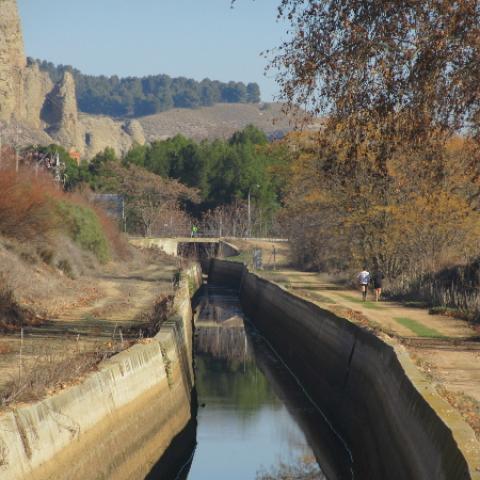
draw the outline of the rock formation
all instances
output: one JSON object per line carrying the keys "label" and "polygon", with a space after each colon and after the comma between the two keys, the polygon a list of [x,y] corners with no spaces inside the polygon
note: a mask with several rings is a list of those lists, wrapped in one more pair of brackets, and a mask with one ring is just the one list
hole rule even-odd
{"label": "rock formation", "polygon": [[108,147],[112,147],[119,154],[127,152],[134,143],[145,144],[145,139],[140,124],[136,121],[128,121],[125,123],[114,121],[111,117],[80,114],[80,121],[83,131],[85,145],[84,154],[86,158],[91,158],[97,153]]}
{"label": "rock formation", "polygon": [[46,126],[45,121],[41,119],[41,114],[44,107],[46,98],[53,89],[54,85],[48,73],[40,71],[36,62],[26,67],[23,74],[24,85],[23,98],[23,110],[20,117],[29,125],[33,128],[45,130]]}
{"label": "rock formation", "polygon": [[23,42],[16,0],[0,0],[0,120],[8,122],[14,116],[19,116],[21,109],[21,102],[23,91],[23,71],[26,66],[26,61],[24,51]]}
{"label": "rock formation", "polygon": [[111,147],[120,155],[126,152],[132,145],[171,137],[179,133],[197,140],[229,137],[234,131],[253,123],[274,138],[291,129],[289,119],[281,114],[281,106],[277,104],[254,105],[250,104],[219,104],[194,110],[176,109],[136,120],[120,121],[104,116],[96,116],[78,113],[74,77],[69,73],[55,86],[48,73],[41,71],[36,63],[26,63],[21,27],[16,0],[0,0],[0,133],[3,143],[13,143],[17,145],[58,143],[68,149],[75,149],[88,160],[107,147]]}
{"label": "rock formation", "polygon": [[19,14],[16,0],[0,0],[0,132],[4,142],[14,142],[19,144],[38,143],[44,144],[57,143],[68,149],[74,149],[89,158],[107,147],[112,147],[120,154],[125,153],[134,143],[145,144],[145,137],[141,125],[136,121],[120,122],[107,117],[83,115],[79,119],[75,90],[75,82],[73,77],[68,71],[60,83],[54,85],[48,73],[40,71],[36,63],[27,64],[25,54]]}
{"label": "rock formation", "polygon": [[124,124],[123,128],[126,133],[130,136],[135,143],[142,145],[146,143],[145,135],[142,126],[138,120],[129,120]]}
{"label": "rock formation", "polygon": [[41,116],[48,126],[45,131],[57,142],[68,150],[72,148],[80,150],[83,154],[83,140],[78,115],[74,78],[70,72],[65,72],[63,80],[57,84],[47,96],[42,109]]}

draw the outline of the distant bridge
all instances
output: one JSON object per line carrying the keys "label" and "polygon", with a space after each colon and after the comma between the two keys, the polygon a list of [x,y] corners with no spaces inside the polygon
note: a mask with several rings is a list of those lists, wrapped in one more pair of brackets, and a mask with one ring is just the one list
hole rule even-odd
{"label": "distant bridge", "polygon": [[190,253],[200,252],[204,256],[209,256],[214,257],[218,256],[223,257],[235,256],[239,254],[239,250],[233,245],[227,242],[225,239],[208,237],[187,237],[169,238],[149,237],[145,238],[132,237],[128,240],[133,245],[142,248],[147,248],[156,247],[168,254],[173,256],[184,255]]}

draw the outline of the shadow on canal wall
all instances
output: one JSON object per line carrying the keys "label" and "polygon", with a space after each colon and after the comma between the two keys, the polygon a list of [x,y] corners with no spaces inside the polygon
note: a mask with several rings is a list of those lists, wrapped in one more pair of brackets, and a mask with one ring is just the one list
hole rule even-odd
{"label": "shadow on canal wall", "polygon": [[93,478],[124,479],[140,479],[146,477],[176,436],[189,429],[192,412],[192,392],[194,380],[192,362],[192,313],[188,285],[198,288],[201,283],[200,268],[194,267],[188,272],[189,280],[181,283],[175,303],[177,313],[165,323],[155,337],[138,344],[102,363],[98,371],[89,375],[81,382],[35,404],[19,407],[0,416],[0,479],[5,480],[23,479],[36,480],[71,480]]}
{"label": "shadow on canal wall", "polygon": [[306,300],[302,299],[251,273],[242,264],[212,259],[209,271],[209,283],[238,288],[244,311],[282,357],[325,413],[351,450],[356,478],[364,479],[415,480],[449,480],[470,478],[468,466],[450,430],[413,385],[401,365],[393,348],[372,334]]}

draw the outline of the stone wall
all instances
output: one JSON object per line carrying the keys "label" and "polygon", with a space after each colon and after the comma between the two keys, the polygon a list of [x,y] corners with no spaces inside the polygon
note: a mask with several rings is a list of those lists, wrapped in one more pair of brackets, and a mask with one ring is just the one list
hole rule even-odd
{"label": "stone wall", "polygon": [[478,473],[470,472],[465,458],[470,454],[461,440],[462,452],[457,442],[464,435],[460,428],[454,434],[445,423],[447,417],[439,416],[440,409],[432,408],[412,382],[412,375],[407,376],[405,370],[409,360],[402,356],[402,364],[394,348],[372,334],[306,300],[302,299],[230,262],[212,260],[209,281],[238,286],[244,311],[280,354],[330,420],[353,453],[353,467],[357,478],[365,479],[414,480],[452,480],[478,477]]}

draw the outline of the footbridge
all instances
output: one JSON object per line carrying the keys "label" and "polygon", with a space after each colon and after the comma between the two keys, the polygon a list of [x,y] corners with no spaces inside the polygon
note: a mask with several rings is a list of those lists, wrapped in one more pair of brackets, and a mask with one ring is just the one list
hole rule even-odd
{"label": "footbridge", "polygon": [[202,258],[221,257],[229,257],[238,255],[239,251],[236,247],[224,239],[217,237],[178,237],[174,238],[150,237],[130,237],[129,242],[133,245],[140,248],[149,248],[156,247],[170,255],[177,256],[194,256]]}

